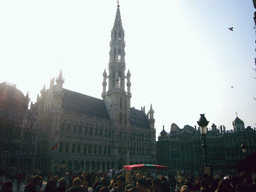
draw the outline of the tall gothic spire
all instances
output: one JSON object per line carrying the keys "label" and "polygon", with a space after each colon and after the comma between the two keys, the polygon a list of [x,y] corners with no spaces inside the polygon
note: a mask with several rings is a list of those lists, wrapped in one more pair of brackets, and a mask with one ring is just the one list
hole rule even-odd
{"label": "tall gothic spire", "polygon": [[[125,74],[125,49],[124,32],[121,18],[119,0],[118,2],[117,9],[114,23],[113,27],[111,31],[111,37],[109,57],[109,69],[108,74],[104,70],[103,77],[103,89],[102,96],[109,113],[110,118],[116,122],[124,126],[128,124],[128,120],[130,115],[130,102],[131,94],[130,90],[131,84],[130,80],[131,74],[129,70],[127,74]],[[106,88],[108,84],[108,89]]]}
{"label": "tall gothic spire", "polygon": [[114,25],[111,32],[110,53],[109,52],[110,57],[109,64],[109,91],[112,91],[118,87],[119,91],[125,92],[125,50],[124,31],[122,25],[120,10],[120,7],[118,3],[117,10]]}

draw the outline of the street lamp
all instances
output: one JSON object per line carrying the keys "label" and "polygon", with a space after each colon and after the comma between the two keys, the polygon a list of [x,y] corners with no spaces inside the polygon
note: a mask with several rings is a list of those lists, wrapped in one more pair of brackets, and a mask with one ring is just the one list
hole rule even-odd
{"label": "street lamp", "polygon": [[207,153],[206,138],[207,133],[208,129],[207,126],[209,122],[205,117],[204,114],[200,114],[201,118],[200,116],[199,122],[198,120],[197,122],[199,126],[200,133],[202,138],[202,146],[204,154],[204,163],[206,166],[207,162]]}

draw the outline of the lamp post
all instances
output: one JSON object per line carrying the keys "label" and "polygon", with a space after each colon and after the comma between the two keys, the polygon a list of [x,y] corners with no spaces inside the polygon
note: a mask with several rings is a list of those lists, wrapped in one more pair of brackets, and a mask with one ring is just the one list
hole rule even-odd
{"label": "lamp post", "polygon": [[244,154],[244,159],[247,153],[247,145],[246,147],[244,140],[241,145],[241,149],[243,154]]}
{"label": "lamp post", "polygon": [[206,138],[207,133],[208,129],[207,126],[209,122],[205,117],[204,114],[200,114],[201,117],[200,117],[199,121],[196,122],[198,123],[201,136],[202,140],[202,146],[204,154],[204,164],[207,165],[207,153]]}

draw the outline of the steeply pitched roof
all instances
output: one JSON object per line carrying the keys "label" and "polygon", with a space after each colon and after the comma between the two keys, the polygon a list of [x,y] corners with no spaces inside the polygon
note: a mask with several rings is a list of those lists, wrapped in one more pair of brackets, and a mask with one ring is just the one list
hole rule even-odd
{"label": "steeply pitched roof", "polygon": [[135,109],[136,108],[131,108],[130,113],[131,124],[134,125],[142,126],[145,127],[149,127],[149,122],[148,124],[147,116],[143,111]]}
{"label": "steeply pitched roof", "polygon": [[233,125],[244,124],[244,123],[240,118],[236,117],[236,118],[232,123]]}
{"label": "steeply pitched roof", "polygon": [[105,105],[103,100],[95,98],[90,96],[84,95],[80,93],[75,92],[65,89],[63,89],[64,97],[63,96],[62,106],[64,110],[72,110],[76,112],[77,113],[84,115],[88,115],[94,117],[108,119],[110,119]]}

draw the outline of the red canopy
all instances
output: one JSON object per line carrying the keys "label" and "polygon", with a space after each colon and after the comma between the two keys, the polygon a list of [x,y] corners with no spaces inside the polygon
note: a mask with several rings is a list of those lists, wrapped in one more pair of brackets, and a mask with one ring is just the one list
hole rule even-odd
{"label": "red canopy", "polygon": [[127,165],[123,167],[124,169],[133,170],[143,169],[147,168],[160,169],[167,169],[167,166],[158,165],[150,164],[136,164],[132,165]]}

